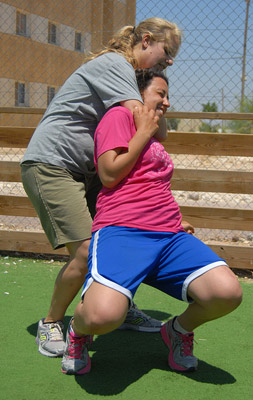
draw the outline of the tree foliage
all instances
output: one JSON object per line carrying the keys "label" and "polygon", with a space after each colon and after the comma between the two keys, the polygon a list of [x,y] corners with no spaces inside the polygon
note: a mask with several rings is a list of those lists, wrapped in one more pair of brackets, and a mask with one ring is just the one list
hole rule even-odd
{"label": "tree foliage", "polygon": [[202,104],[202,112],[218,112],[218,108],[216,103],[215,102],[211,103],[208,100],[208,103],[204,104]]}
{"label": "tree foliage", "polygon": [[[181,119],[171,118],[167,118],[167,129],[171,131],[176,131],[178,127],[180,120]],[[171,106],[170,111],[175,111],[174,107],[172,107]]]}
{"label": "tree foliage", "polygon": [[[200,131],[203,132],[217,132],[220,127],[220,125],[214,125],[212,120],[209,120],[209,122],[202,122],[199,128]],[[208,100],[208,103],[204,104],[202,104],[202,112],[218,112],[218,107],[216,103],[215,102],[211,103]]]}
{"label": "tree foliage", "polygon": [[[228,128],[234,133],[239,133],[248,134],[253,133],[253,122],[249,120],[235,120],[228,123]],[[238,99],[238,106],[237,108],[238,112],[247,113],[253,113],[253,99],[248,99],[250,98],[245,97],[243,104],[240,104],[240,103]],[[252,117],[253,119],[253,114]]]}

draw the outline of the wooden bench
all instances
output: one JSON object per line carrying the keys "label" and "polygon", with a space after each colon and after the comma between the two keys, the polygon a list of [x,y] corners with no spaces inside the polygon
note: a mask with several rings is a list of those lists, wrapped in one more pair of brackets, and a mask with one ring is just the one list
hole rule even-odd
{"label": "wooden bench", "polygon": [[[253,135],[220,133],[195,133],[177,132],[168,132],[168,138],[164,144],[167,151],[171,154],[230,156],[253,156]],[[228,193],[253,194],[253,172],[216,170],[175,168],[172,184],[172,190],[203,192]],[[248,231],[253,231],[253,206],[249,209],[179,205],[184,218],[197,228]],[[53,251],[44,233],[35,232],[13,231],[1,229],[0,234],[0,250],[49,254],[68,255],[65,248]],[[253,269],[253,246],[248,246],[215,242],[209,246],[222,257],[226,259],[231,268]],[[0,194],[0,215],[9,216],[36,217],[36,212],[27,197]],[[0,129],[0,148],[25,148],[34,132],[34,127],[2,127]],[[166,114],[172,117],[181,118],[238,119],[252,119],[252,114],[185,113],[174,112]],[[0,161],[0,182],[21,182],[19,162],[15,161]]]}

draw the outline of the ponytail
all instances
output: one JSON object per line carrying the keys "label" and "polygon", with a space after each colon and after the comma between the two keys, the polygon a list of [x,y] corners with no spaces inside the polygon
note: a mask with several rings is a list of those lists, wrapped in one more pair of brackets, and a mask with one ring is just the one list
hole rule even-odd
{"label": "ponytail", "polygon": [[177,25],[163,19],[157,17],[153,17],[140,22],[138,26],[125,26],[115,33],[103,50],[92,54],[85,59],[86,62],[106,53],[110,52],[114,52],[124,56],[129,63],[135,68],[138,68],[137,62],[133,55],[133,49],[135,45],[141,42],[144,34],[148,34],[151,41],[155,41],[166,42],[167,47],[171,56],[175,57],[181,44],[181,32]]}

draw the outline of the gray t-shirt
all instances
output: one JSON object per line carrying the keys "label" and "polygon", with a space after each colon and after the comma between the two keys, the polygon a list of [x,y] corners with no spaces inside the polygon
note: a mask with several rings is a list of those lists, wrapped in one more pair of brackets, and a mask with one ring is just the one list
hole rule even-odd
{"label": "gray t-shirt", "polygon": [[123,56],[115,53],[106,53],[84,64],[69,77],[53,99],[33,135],[21,163],[29,161],[46,163],[66,168],[72,171],[86,175],[95,174],[94,159],[94,133],[98,123],[109,108],[119,102],[134,99],[143,102],[137,85],[134,68],[126,60]]}

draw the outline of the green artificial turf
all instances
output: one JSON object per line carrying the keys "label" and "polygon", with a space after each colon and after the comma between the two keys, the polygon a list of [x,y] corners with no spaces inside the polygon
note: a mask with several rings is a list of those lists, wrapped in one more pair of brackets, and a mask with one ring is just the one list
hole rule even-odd
{"label": "green artificial turf", "polygon": [[[55,278],[63,263],[22,258],[0,257],[0,300],[1,322],[0,337],[1,341],[0,358],[0,400],[51,400],[55,399],[86,400],[105,398],[112,399],[132,399],[211,400],[215,398],[225,400],[252,399],[253,387],[253,349],[252,340],[253,334],[252,303],[253,284],[242,282],[244,298],[240,307],[228,316],[200,327],[196,330],[195,337],[196,342],[194,352],[200,361],[198,371],[187,374],[179,374],[170,370],[167,365],[167,350],[160,338],[160,334],[142,333],[127,331],[116,331],[96,338],[91,348],[92,371],[83,377],[67,376],[61,373],[61,359],[46,358],[38,353],[35,338],[38,320],[47,313]],[[153,317],[165,320],[183,311],[186,305],[142,284],[134,298],[139,307]],[[79,300],[79,295],[68,309],[65,321],[66,326]]]}

